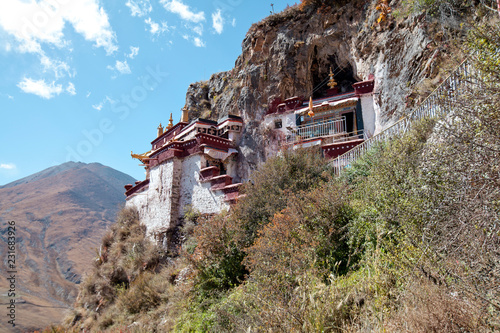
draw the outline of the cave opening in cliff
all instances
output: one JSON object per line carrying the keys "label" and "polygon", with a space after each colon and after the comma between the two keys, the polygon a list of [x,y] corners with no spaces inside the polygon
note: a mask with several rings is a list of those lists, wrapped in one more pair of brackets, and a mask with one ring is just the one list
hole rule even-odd
{"label": "cave opening in cliff", "polygon": [[353,91],[355,89],[351,86],[357,82],[354,77],[354,72],[352,66],[348,64],[340,67],[337,63],[335,54],[330,55],[324,59],[320,59],[318,56],[317,47],[314,47],[313,56],[310,69],[313,90],[311,95],[314,99],[323,97],[326,95],[329,88],[327,84],[328,83],[330,68],[331,68],[334,74],[335,81],[337,82],[338,92],[341,93],[345,93]]}

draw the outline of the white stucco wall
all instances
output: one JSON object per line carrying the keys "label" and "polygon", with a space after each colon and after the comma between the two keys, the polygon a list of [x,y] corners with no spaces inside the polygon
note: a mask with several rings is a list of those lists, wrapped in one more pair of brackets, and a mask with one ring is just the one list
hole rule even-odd
{"label": "white stucco wall", "polygon": [[138,209],[141,222],[146,225],[148,234],[165,231],[172,226],[171,223],[172,210],[176,208],[176,196],[178,197],[176,190],[179,186],[180,181],[179,177],[181,165],[181,161],[175,158],[150,169],[150,178],[149,189],[132,197],[127,200],[127,206],[132,205]]}
{"label": "white stucco wall", "polygon": [[142,222],[144,218],[145,217],[148,203],[148,190],[145,191],[140,193],[135,194],[132,196],[127,198],[126,202],[125,207],[134,207],[138,210],[140,219]]}
{"label": "white stucco wall", "polygon": [[182,216],[187,205],[191,205],[201,213],[217,213],[229,206],[223,201],[225,194],[221,191],[210,191],[211,182],[201,183],[199,173],[200,170],[205,161],[204,157],[200,154],[196,154],[187,157],[182,161],[182,165],[179,208],[178,212],[178,216]]}
{"label": "white stucco wall", "polygon": [[287,130],[287,127],[296,128],[296,117],[294,112],[288,112],[290,113],[276,114],[272,114],[268,115],[265,117],[263,122],[263,126],[270,128],[270,129],[275,130],[275,121],[281,118],[282,122],[282,128],[278,129],[281,131],[286,135],[291,133]]}
{"label": "white stucco wall", "polygon": [[377,116],[375,111],[373,97],[373,93],[365,94],[361,96],[360,100],[361,104],[363,121],[364,129],[365,134],[369,137],[373,136],[376,131],[376,124]]}
{"label": "white stucco wall", "polygon": [[211,182],[200,183],[200,168],[206,163],[203,154],[195,154],[182,159],[173,158],[150,170],[150,181],[148,190],[134,195],[127,199],[126,206],[133,206],[137,208],[141,221],[147,228],[148,235],[166,231],[175,226],[178,220],[184,213],[187,205],[191,205],[201,213],[217,213],[224,209],[229,209],[229,204],[224,202],[225,194],[221,191],[211,191]]}

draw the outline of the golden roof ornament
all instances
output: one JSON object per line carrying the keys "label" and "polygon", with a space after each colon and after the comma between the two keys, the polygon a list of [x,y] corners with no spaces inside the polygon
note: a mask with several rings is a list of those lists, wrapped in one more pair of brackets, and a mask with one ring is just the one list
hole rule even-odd
{"label": "golden roof ornament", "polygon": [[131,152],[131,156],[132,158],[140,160],[142,163],[146,163],[149,159],[149,154],[150,156],[151,151],[145,152],[147,153],[139,154],[134,154],[132,150]]}
{"label": "golden roof ornament", "polygon": [[170,113],[170,117],[169,122],[167,126],[167,130],[171,129],[173,126],[173,122],[172,113]]}
{"label": "golden roof ornament", "polygon": [[312,118],[314,116],[313,105],[312,97],[311,95],[309,102],[309,110],[308,115]]}
{"label": "golden roof ornament", "polygon": [[157,129],[157,137],[161,136],[164,132],[164,130],[161,124],[162,123],[160,123]]}
{"label": "golden roof ornament", "polygon": [[335,88],[337,86],[337,82],[335,81],[333,71],[332,73],[332,69],[330,66],[330,72],[329,74],[330,78],[328,83],[328,87],[331,89]]}

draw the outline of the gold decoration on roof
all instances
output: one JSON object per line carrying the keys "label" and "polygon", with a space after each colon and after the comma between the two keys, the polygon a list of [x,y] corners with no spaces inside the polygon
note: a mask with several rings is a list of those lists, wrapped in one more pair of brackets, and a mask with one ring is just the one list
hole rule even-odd
{"label": "gold decoration on roof", "polygon": [[337,86],[337,82],[335,81],[333,71],[332,73],[332,69],[330,66],[330,71],[329,75],[330,79],[329,80],[328,87],[331,89],[335,88]]}
{"label": "gold decoration on roof", "polygon": [[161,136],[164,132],[164,130],[161,123],[160,123],[157,129],[157,137]]}
{"label": "gold decoration on roof", "polygon": [[171,129],[173,126],[173,122],[172,113],[170,113],[170,117],[169,122],[167,126],[167,130]]}
{"label": "gold decoration on roof", "polygon": [[147,164],[145,163],[149,160],[149,156],[151,153],[151,151],[145,152],[147,153],[139,154],[134,154],[131,150],[131,157],[140,160],[142,163]]}
{"label": "gold decoration on roof", "polygon": [[311,95],[309,102],[309,110],[308,115],[312,118],[314,116],[313,105],[312,97]]}

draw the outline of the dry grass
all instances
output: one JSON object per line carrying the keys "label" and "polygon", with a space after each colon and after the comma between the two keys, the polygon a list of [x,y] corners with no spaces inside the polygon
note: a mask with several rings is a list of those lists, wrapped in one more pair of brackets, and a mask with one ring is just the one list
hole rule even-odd
{"label": "dry grass", "polygon": [[451,289],[443,285],[435,284],[427,278],[421,277],[419,278],[413,278],[406,288],[404,293],[399,301],[401,306],[384,325],[388,333],[389,332],[474,332],[486,331],[484,325],[482,328],[479,308],[475,301],[467,298],[462,294]]}

